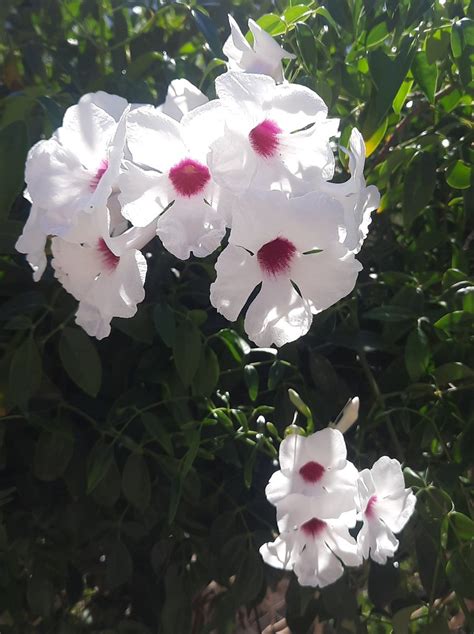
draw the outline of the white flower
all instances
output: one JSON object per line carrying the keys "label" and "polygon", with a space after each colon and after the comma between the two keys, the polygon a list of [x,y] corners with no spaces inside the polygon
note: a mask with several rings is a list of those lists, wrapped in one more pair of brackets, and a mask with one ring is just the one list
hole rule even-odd
{"label": "white flower", "polygon": [[263,189],[281,189],[295,193],[309,189],[303,180],[308,177],[312,187],[316,190],[315,181],[331,179],[334,172],[334,158],[328,139],[337,133],[338,119],[327,119],[327,107],[318,95],[305,86],[286,84],[276,85],[273,79],[267,76],[228,72],[216,79],[216,91],[223,107],[226,129],[212,144],[209,166],[217,182],[232,191],[239,193],[244,192],[251,186]]}
{"label": "white flower", "polygon": [[364,169],[366,152],[363,137],[355,127],[351,134],[349,144],[349,169],[351,176],[345,183],[335,183],[323,182],[319,184],[321,190],[337,198],[344,207],[344,222],[347,233],[344,243],[350,251],[358,253],[367,235],[371,221],[371,213],[380,205],[380,195],[378,189],[373,185],[366,187],[364,176]]}
{"label": "white flower", "polygon": [[214,182],[207,164],[207,155],[210,142],[221,132],[219,102],[213,101],[200,107],[185,115],[179,123],[150,106],[137,109],[130,113],[127,119],[127,144],[134,163],[126,162],[119,180],[122,214],[136,226],[145,226],[158,217],[157,232],[166,249],[179,258],[187,259],[192,251],[197,257],[204,257],[216,249],[225,234],[226,223],[224,194]]}
{"label": "white flower", "polygon": [[349,566],[359,566],[362,562],[362,558],[358,551],[356,542],[349,532],[349,528],[354,528],[356,521],[355,510],[344,513],[338,517],[334,517],[334,495],[328,494],[315,498],[299,494],[293,494],[281,501],[278,507],[278,525],[280,534],[275,541],[263,545],[260,549],[261,556],[268,565],[285,570],[294,570],[300,584],[304,586],[324,587],[336,581],[344,572],[343,564]]}
{"label": "white flower", "polygon": [[154,234],[154,226],[139,230],[142,235],[137,235],[138,230],[132,229],[117,237],[109,237],[114,228],[109,226],[109,211],[105,207],[82,219],[82,227],[77,227],[74,234],[69,234],[78,242],[70,242],[55,236],[51,242],[53,256],[52,265],[55,271],[55,275],[67,291],[80,301],[75,321],[90,335],[102,339],[110,334],[110,322],[113,317],[131,318],[136,312],[137,306],[144,298],[144,284],[147,267],[145,258],[135,246],[142,247]]}
{"label": "white flower", "polygon": [[104,206],[115,184],[123,151],[124,131],[123,115],[129,104],[120,97],[101,92],[84,95],[77,104],[69,108],[64,115],[63,124],[49,140],[39,141],[29,152],[26,164],[25,177],[30,197],[37,210],[37,222],[44,234],[65,235],[76,223],[81,212],[90,212],[93,208]]}
{"label": "white flower", "polygon": [[312,315],[324,310],[346,295],[353,289],[361,265],[339,241],[340,227],[343,217],[342,207],[335,199],[316,192],[290,199],[281,191],[259,193],[253,192],[241,197],[235,210],[229,244],[220,255],[216,263],[217,279],[211,286],[210,300],[213,306],[230,321],[235,321],[256,286],[262,282],[261,289],[247,310],[244,325],[248,335],[259,347],[280,346],[307,333],[312,321]]}
{"label": "white flower", "polygon": [[284,82],[281,59],[294,59],[295,55],[288,52],[279,46],[275,40],[250,18],[248,25],[254,39],[253,48],[247,41],[234,18],[228,15],[231,32],[223,47],[223,51],[228,59],[227,65],[229,70],[241,71],[269,75],[277,82]]}
{"label": "white flower", "polygon": [[400,544],[394,534],[401,531],[413,513],[416,502],[416,498],[411,489],[405,488],[403,475],[400,463],[395,459],[391,459],[387,456],[383,456],[376,461],[371,469],[366,469],[360,472],[358,484],[359,506],[359,519],[364,523],[358,535],[357,540],[361,553],[365,559],[369,557],[378,563],[385,564],[388,557],[392,557]]}
{"label": "white flower", "polygon": [[347,460],[347,451],[343,435],[335,429],[327,428],[305,437],[297,434],[288,435],[281,443],[279,453],[280,470],[275,472],[270,479],[265,491],[267,499],[273,504],[277,505],[287,496],[293,494],[303,494],[309,496],[322,496],[325,492],[336,493],[332,510],[334,518],[341,513],[355,508],[356,487],[358,472],[355,466]]}
{"label": "white flower", "polygon": [[208,98],[199,89],[186,79],[174,79],[169,85],[165,101],[161,106],[156,109],[179,122],[185,114],[208,102]]}
{"label": "white flower", "polygon": [[33,277],[34,281],[39,281],[44,273],[47,264],[47,260],[45,252],[45,247],[48,235],[44,233],[41,227],[41,215],[45,212],[35,205],[32,205],[29,215],[22,232],[15,245],[15,249],[19,252],[25,254],[28,262],[33,271]]}

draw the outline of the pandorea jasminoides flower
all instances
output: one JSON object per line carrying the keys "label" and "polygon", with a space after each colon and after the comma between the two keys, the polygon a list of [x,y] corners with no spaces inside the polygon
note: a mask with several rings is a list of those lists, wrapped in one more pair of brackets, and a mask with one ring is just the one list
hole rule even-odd
{"label": "pandorea jasminoides flower", "polygon": [[356,521],[355,510],[344,513],[334,518],[334,498],[329,493],[315,499],[299,494],[293,494],[281,501],[278,507],[278,526],[280,534],[275,541],[264,544],[260,549],[260,553],[265,562],[273,567],[288,570],[294,570],[300,584],[304,586],[324,587],[336,581],[344,572],[343,564],[349,566],[359,566],[362,562],[355,539],[349,534],[349,528],[354,528]]}
{"label": "pandorea jasminoides flower", "polygon": [[150,106],[137,109],[130,113],[127,119],[127,144],[134,163],[126,161],[119,182],[122,213],[134,225],[140,227],[147,225],[158,217],[157,232],[166,249],[179,258],[187,259],[192,251],[198,257],[206,256],[216,249],[224,236],[226,225],[224,206],[221,189],[215,184],[207,164],[209,144],[221,130],[220,121],[220,105],[215,101],[204,105],[185,115],[179,123]]}
{"label": "pandorea jasminoides flower", "polygon": [[196,108],[208,102],[208,98],[199,89],[186,79],[174,79],[169,85],[165,101],[162,105],[158,106],[157,110],[178,121],[182,120],[182,117]]}
{"label": "pandorea jasminoides flower", "polygon": [[[32,205],[29,215],[22,232],[15,245],[15,249],[19,252],[25,254],[28,262],[33,272],[33,277],[34,281],[39,281],[44,273],[47,264],[47,260],[45,252],[45,247],[48,235],[43,232],[41,225],[41,217],[44,212],[37,205]],[[24,196],[29,198],[27,191]]]}
{"label": "pandorea jasminoides flower", "polygon": [[211,145],[210,168],[217,182],[231,191],[238,193],[244,192],[251,186],[263,189],[279,189],[296,193],[309,190],[304,180],[307,175],[314,187],[315,179],[326,180],[332,178],[334,171],[334,159],[329,140],[337,131],[339,120],[327,118],[327,107],[319,96],[308,88],[300,85],[284,84],[277,85],[270,76],[229,72],[217,78],[216,87],[225,120],[225,130]]}
{"label": "pandorea jasminoides flower", "polygon": [[66,110],[62,125],[49,140],[40,141],[29,150],[25,171],[25,177],[29,195],[35,208],[38,225],[44,233],[64,236],[77,222],[80,214],[105,205],[117,178],[122,155],[125,130],[123,116],[128,107],[127,101],[120,97],[101,92],[84,95],[77,104]]}
{"label": "pandorea jasminoides flower", "polygon": [[223,47],[223,51],[228,59],[227,66],[229,70],[270,75],[276,82],[283,82],[283,76],[282,59],[294,59],[296,56],[286,51],[252,19],[247,22],[254,39],[253,48],[247,41],[234,18],[228,15],[231,32]]}
{"label": "pandorea jasminoides flower", "polygon": [[332,512],[338,515],[342,512],[354,509],[358,472],[354,465],[346,459],[347,455],[346,445],[342,433],[329,427],[306,437],[296,434],[291,434],[281,442],[279,453],[280,470],[273,474],[266,488],[266,498],[273,504],[277,505],[287,496],[291,494],[303,494],[309,496],[320,496],[327,492],[336,492]]}
{"label": "pandorea jasminoides flower", "polygon": [[358,130],[354,127],[350,137],[348,154],[349,158],[349,169],[351,176],[345,183],[334,183],[324,182],[320,184],[321,190],[336,197],[344,207],[344,223],[346,230],[346,237],[344,243],[348,249],[355,253],[359,252],[364,241],[367,236],[371,219],[371,213],[380,205],[380,195],[378,189],[372,185],[367,187],[363,175],[366,153],[364,139]]}
{"label": "pandorea jasminoides flower", "polygon": [[247,310],[244,325],[249,338],[261,347],[280,346],[305,334],[311,325],[312,316],[334,304],[353,289],[361,265],[340,242],[340,227],[343,217],[342,207],[334,198],[315,192],[289,199],[286,194],[278,191],[250,193],[240,198],[234,212],[229,244],[220,255],[216,263],[217,279],[211,286],[210,300],[213,306],[229,320],[234,322],[254,289],[262,282],[261,289]]}
{"label": "pandorea jasminoides flower", "polygon": [[154,226],[139,230],[134,228],[117,237],[109,237],[113,227],[109,227],[109,211],[104,208],[97,210],[82,221],[82,226],[76,229],[74,236],[76,242],[70,242],[58,237],[54,237],[51,244],[53,256],[52,264],[57,278],[68,292],[80,301],[75,321],[90,335],[102,339],[110,334],[110,322],[113,317],[131,318],[136,312],[137,306],[144,298],[144,284],[147,267],[145,259],[138,249],[144,246],[154,235]]}
{"label": "pandorea jasminoides flower", "polygon": [[365,559],[369,557],[378,563],[385,564],[388,557],[392,557],[400,544],[394,534],[402,530],[414,511],[416,498],[411,489],[405,487],[401,466],[399,461],[383,456],[375,462],[371,470],[365,469],[360,472],[358,484],[359,519],[364,523],[357,538],[361,553]]}

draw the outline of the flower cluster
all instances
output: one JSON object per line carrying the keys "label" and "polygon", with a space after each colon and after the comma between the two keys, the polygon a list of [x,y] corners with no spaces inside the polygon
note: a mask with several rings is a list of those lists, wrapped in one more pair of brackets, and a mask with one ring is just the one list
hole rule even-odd
{"label": "flower cluster", "polygon": [[26,196],[32,203],[30,215],[16,246],[27,258],[38,281],[46,268],[45,245],[51,236],[52,267],[59,282],[80,302],[75,321],[98,339],[108,336],[112,317],[132,317],[143,299],[147,263],[141,251],[156,234],[167,251],[181,259],[209,256],[229,237],[216,262],[217,277],[210,290],[211,304],[229,320],[235,321],[248,303],[244,325],[248,335],[258,346],[282,345],[307,333],[313,316],[352,292],[361,265],[355,257],[367,235],[371,212],[379,205],[379,194],[374,186],[366,186],[363,174],[366,147],[358,130],[353,129],[348,147],[350,178],[340,185],[332,182],[336,163],[329,140],[337,135],[339,120],[329,118],[325,102],[309,88],[284,81],[282,59],[293,58],[253,21],[248,21],[254,40],[252,47],[243,36],[234,20],[230,17],[231,33],[223,48],[228,58],[228,71],[215,80],[217,99],[211,100],[185,79],[171,81],[164,103],[159,106],[130,104],[120,97],[101,92],[86,95],[66,111],[62,125],[49,140],[40,140],[29,152],[25,172]]}
{"label": "flower cluster", "polygon": [[[266,497],[276,508],[279,535],[274,542],[264,544],[259,551],[267,564],[280,569],[294,570],[301,585],[324,587],[334,582],[343,574],[344,566],[359,566],[364,559],[370,558],[380,564],[386,563],[388,557],[393,557],[399,545],[394,533],[401,531],[413,513],[416,498],[410,489],[406,489],[400,463],[386,456],[379,458],[370,469],[360,471],[348,460],[344,435],[335,427],[319,431],[307,437],[295,433],[288,436],[281,442],[279,456],[280,470],[274,473],[266,488]],[[349,531],[363,522],[355,539]]]}

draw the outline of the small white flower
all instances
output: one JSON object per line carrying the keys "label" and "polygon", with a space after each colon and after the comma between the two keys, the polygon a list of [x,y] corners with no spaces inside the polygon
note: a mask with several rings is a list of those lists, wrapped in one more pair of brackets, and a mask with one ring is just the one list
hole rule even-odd
{"label": "small white flower", "polygon": [[283,82],[283,76],[282,59],[294,59],[295,55],[286,51],[252,19],[247,22],[254,39],[253,48],[247,41],[234,18],[228,15],[231,32],[223,47],[223,51],[228,59],[227,67],[230,70],[269,75],[277,82]]}
{"label": "small white flower", "polygon": [[414,511],[416,498],[411,489],[405,488],[403,475],[400,463],[395,459],[391,459],[387,456],[383,456],[374,463],[373,468],[361,471],[359,475],[358,487],[359,519],[364,523],[358,535],[357,540],[361,553],[365,559],[369,557],[378,563],[385,564],[388,558],[394,555],[398,547],[399,543],[394,534],[402,530]]}
{"label": "small white flower", "polygon": [[37,222],[44,234],[65,235],[76,223],[80,214],[105,205],[117,178],[123,149],[124,133],[123,116],[128,106],[125,99],[102,92],[83,95],[78,104],[69,108],[64,115],[63,124],[49,140],[40,141],[30,149],[25,167],[25,178],[31,200],[37,211]]}
{"label": "small white flower", "polygon": [[362,558],[358,551],[356,542],[349,532],[349,528],[354,528],[356,521],[356,510],[344,513],[338,517],[334,518],[334,495],[326,494],[317,498],[312,498],[296,493],[282,500],[278,507],[278,525],[280,534],[275,541],[263,545],[260,549],[260,553],[265,562],[273,567],[288,570],[294,570],[300,584],[304,586],[324,587],[336,581],[344,572],[343,564],[349,566],[359,566],[362,562]]}
{"label": "small white flower", "polygon": [[157,110],[180,122],[183,116],[200,106],[208,102],[208,98],[195,86],[185,78],[172,80],[169,85],[164,103],[156,109]]}
{"label": "small white flower", "polygon": [[351,134],[348,153],[349,157],[349,169],[351,176],[345,183],[338,183],[320,182],[321,190],[337,198],[344,207],[344,222],[346,229],[346,237],[344,243],[350,251],[358,253],[367,235],[372,218],[371,213],[380,205],[380,195],[378,189],[372,185],[367,187],[364,178],[364,169],[366,152],[363,137],[355,127]]}
{"label": "small white flower", "polygon": [[216,88],[225,118],[225,131],[211,145],[209,166],[217,182],[231,191],[243,193],[251,186],[263,189],[279,189],[296,193],[309,190],[304,178],[314,186],[314,181],[331,179],[334,172],[334,158],[328,139],[337,133],[339,119],[327,119],[327,107],[318,95],[305,86],[288,84],[277,85],[273,79],[264,75],[255,75],[229,71],[216,79]]}
{"label": "small white flower", "polygon": [[179,123],[150,106],[142,107],[130,113],[127,119],[127,144],[134,163],[126,162],[119,180],[122,214],[137,227],[145,226],[158,218],[157,233],[167,250],[182,259],[187,259],[192,251],[197,257],[204,257],[216,249],[225,234],[226,224],[226,202],[223,198],[223,192],[214,182],[207,164],[208,145],[222,129],[220,122],[220,104],[214,100],[186,114]]}
{"label": "small white flower", "polygon": [[211,286],[210,300],[213,306],[230,321],[235,321],[253,290],[262,282],[261,289],[247,310],[244,326],[249,338],[261,347],[280,346],[305,334],[310,328],[312,316],[334,304],[353,289],[361,265],[338,240],[343,216],[342,207],[335,199],[316,192],[290,199],[280,191],[262,193],[253,192],[241,197],[235,210],[229,244],[220,255],[216,263],[217,279]]}
{"label": "small white flower", "polygon": [[[69,234],[78,242],[71,242],[59,237],[54,237],[51,244],[53,256],[52,265],[55,271],[55,275],[67,291],[80,301],[75,321],[90,335],[102,339],[110,334],[110,322],[113,317],[131,318],[136,312],[137,306],[144,298],[144,284],[147,267],[145,258],[135,246],[139,237],[140,248],[151,238],[149,229],[141,230],[142,235],[137,237],[135,228],[117,237],[109,237],[115,227],[109,226],[109,211],[104,207],[82,219],[81,225],[76,228],[74,234]],[[150,232],[154,234],[153,225]]]}
{"label": "small white flower", "polygon": [[354,509],[358,472],[355,466],[347,460],[347,451],[343,435],[335,429],[327,428],[305,437],[297,434],[291,434],[281,442],[279,453],[280,470],[275,472],[270,479],[265,491],[267,499],[273,504],[277,505],[287,496],[293,494],[303,494],[309,496],[321,496],[326,492],[335,493],[332,510],[333,517],[337,517],[340,513]]}

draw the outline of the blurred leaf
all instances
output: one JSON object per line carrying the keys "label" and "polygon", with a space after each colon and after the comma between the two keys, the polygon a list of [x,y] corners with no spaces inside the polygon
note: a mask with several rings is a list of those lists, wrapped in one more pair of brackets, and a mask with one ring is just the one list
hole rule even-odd
{"label": "blurred leaf", "polygon": [[469,330],[474,322],[474,314],[461,310],[459,311],[454,311],[445,315],[435,322],[434,326],[439,329],[444,331],[449,334]]}
{"label": "blurred leaf", "polygon": [[470,187],[471,183],[472,170],[472,166],[469,165],[462,160],[458,160],[449,168],[446,175],[446,179],[449,185],[454,188],[459,189],[466,189]]}
{"label": "blurred leaf", "polygon": [[155,415],[149,412],[146,412],[140,415],[144,426],[152,438],[156,439],[168,455],[173,455],[173,448],[170,436],[167,432],[163,422]]}
{"label": "blurred leaf", "polygon": [[436,61],[444,59],[448,51],[450,42],[450,34],[448,30],[444,29],[438,29],[429,36],[426,41],[426,53],[428,64],[434,64]]}
{"label": "blurred leaf", "polygon": [[179,375],[183,383],[186,387],[190,386],[199,366],[201,351],[201,338],[199,330],[192,322],[185,321],[180,324],[177,330],[173,347],[174,360]]}
{"label": "blurred leaf", "polygon": [[27,130],[23,121],[15,121],[1,130],[0,131],[0,172],[2,175],[2,184],[0,188],[0,218],[7,217],[15,200],[20,194],[24,185],[24,168],[28,147]]}
{"label": "blurred leaf", "polygon": [[199,6],[195,9],[191,9],[191,14],[195,21],[199,29],[204,36],[211,50],[216,57],[221,58],[223,56],[221,43],[219,35],[215,25],[208,15],[203,12]]}
{"label": "blurred leaf", "polygon": [[169,347],[172,348],[174,343],[176,328],[174,311],[166,304],[157,304],[154,309],[153,317],[156,330],[164,343]]}
{"label": "blurred leaf", "polygon": [[210,346],[207,346],[201,349],[201,355],[198,369],[193,381],[193,393],[198,395],[209,396],[213,393],[219,380],[220,372],[219,362],[217,356]]}
{"label": "blurred leaf", "polygon": [[431,103],[434,103],[438,77],[438,71],[436,65],[428,62],[426,51],[419,51],[414,58],[412,66],[412,71],[415,79],[421,89]]}
{"label": "blurred leaf", "polygon": [[413,83],[413,79],[405,79],[402,83],[393,101],[392,106],[395,113],[399,115],[405,103],[406,99],[412,88]]}
{"label": "blurred leaf", "polygon": [[405,228],[408,230],[418,214],[430,201],[434,192],[436,181],[436,156],[431,152],[419,152],[413,158],[408,166],[404,181],[403,200],[403,215]]}
{"label": "blurred leaf", "polygon": [[386,117],[382,122],[378,129],[374,132],[370,138],[366,140],[366,155],[367,157],[371,156],[376,149],[384,138],[387,128],[388,120]]}
{"label": "blurred leaf", "polygon": [[449,518],[450,523],[456,534],[458,538],[463,541],[470,541],[474,540],[474,521],[465,515],[461,513],[454,511],[450,513]]}
{"label": "blurred leaf", "polygon": [[460,362],[449,362],[435,369],[434,374],[437,384],[442,386],[443,385],[465,379],[474,379],[474,370]]}
{"label": "blurred leaf", "polygon": [[39,388],[41,383],[42,373],[42,363],[40,353],[32,335],[29,335],[15,351],[11,363],[9,375],[9,398],[22,409],[26,410],[31,397],[35,395]]}
{"label": "blurred leaf", "polygon": [[122,489],[126,498],[133,506],[142,512],[149,505],[151,496],[151,484],[149,470],[145,459],[142,454],[133,453],[129,455],[125,464],[122,476]]}
{"label": "blurred leaf", "polygon": [[48,617],[51,613],[53,609],[53,604],[55,595],[53,586],[50,580],[45,575],[43,571],[35,570],[32,575],[28,580],[27,591],[27,600],[33,614],[44,617]]}
{"label": "blurred leaf", "polygon": [[40,479],[46,481],[53,481],[62,475],[66,469],[72,456],[74,448],[74,442],[73,431],[71,427],[64,419],[61,423],[61,428],[51,432],[45,430],[41,431],[40,435],[35,448],[34,465],[34,471],[36,476]]}
{"label": "blurred leaf", "polygon": [[114,460],[114,451],[112,446],[104,444],[102,440],[98,440],[92,449],[88,457],[87,470],[87,493],[89,494],[94,490],[107,474]]}
{"label": "blurred leaf", "polygon": [[259,387],[259,377],[257,369],[252,365],[246,365],[244,368],[244,378],[248,391],[250,400],[253,402],[257,399]]}
{"label": "blurred leaf", "polygon": [[106,556],[106,573],[105,578],[107,587],[111,590],[117,588],[128,581],[131,577],[133,569],[133,562],[128,549],[122,541],[116,541],[107,549]]}
{"label": "blurred leaf", "polygon": [[59,343],[59,352],[62,364],[67,373],[77,386],[91,396],[95,397],[99,391],[102,380],[102,367],[100,358],[91,339],[82,329],[78,328],[67,327],[63,329]]}
{"label": "blurred leaf", "polygon": [[474,599],[474,542],[471,543],[452,553],[446,567],[446,573],[453,588],[459,595],[470,599]]}
{"label": "blurred leaf", "polygon": [[272,36],[276,36],[285,33],[286,29],[286,25],[284,21],[277,15],[273,13],[269,13],[262,16],[256,20],[257,24],[264,30]]}
{"label": "blurred leaf", "polygon": [[416,381],[426,373],[428,369],[430,360],[430,352],[428,339],[419,324],[416,329],[409,334],[405,348],[405,362],[408,373],[412,381]]}

